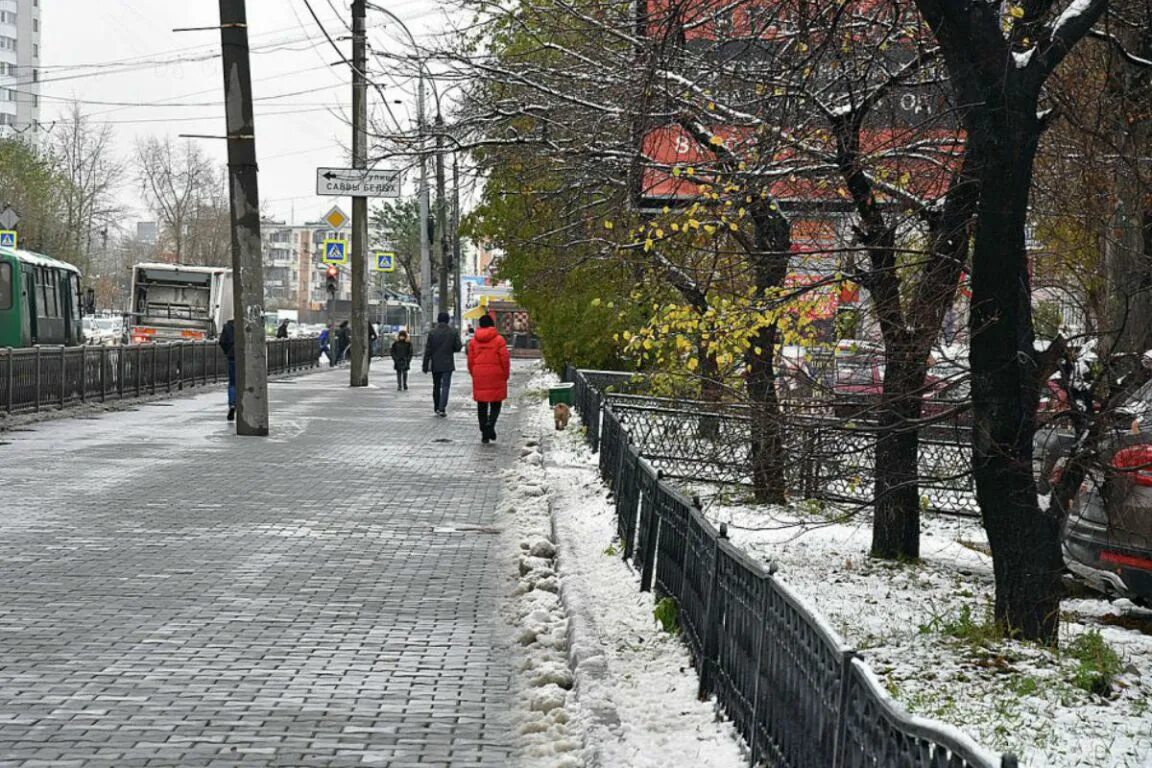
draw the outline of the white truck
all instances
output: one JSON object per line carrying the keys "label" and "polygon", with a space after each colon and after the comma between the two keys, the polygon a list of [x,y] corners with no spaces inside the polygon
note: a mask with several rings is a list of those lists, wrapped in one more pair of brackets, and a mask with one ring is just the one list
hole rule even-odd
{"label": "white truck", "polygon": [[163,263],[143,263],[134,266],[132,276],[132,304],[127,326],[129,340],[132,344],[179,341],[196,341],[216,338],[225,323],[233,317],[233,278],[231,268],[179,265]]}

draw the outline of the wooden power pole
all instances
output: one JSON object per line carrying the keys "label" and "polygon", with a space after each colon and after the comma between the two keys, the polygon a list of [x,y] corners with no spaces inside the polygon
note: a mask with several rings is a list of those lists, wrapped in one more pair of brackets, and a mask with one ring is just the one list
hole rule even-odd
{"label": "wooden power pole", "polygon": [[236,435],[267,436],[269,432],[269,415],[267,391],[267,352],[264,321],[264,293],[257,166],[254,133],[254,123],[245,0],[219,0],[231,206],[233,287],[237,389]]}
{"label": "wooden power pole", "polygon": [[[368,346],[367,243],[368,197],[352,197],[351,276],[351,350],[350,387],[364,387],[368,385],[369,360],[370,351]],[[352,0],[353,28],[353,95],[352,107],[353,129],[352,159],[354,169],[367,169],[367,95],[366,62],[366,0]]]}

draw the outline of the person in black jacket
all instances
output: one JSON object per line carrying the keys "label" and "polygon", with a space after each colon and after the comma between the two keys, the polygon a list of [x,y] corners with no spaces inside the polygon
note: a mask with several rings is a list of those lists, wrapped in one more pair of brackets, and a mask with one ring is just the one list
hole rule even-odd
{"label": "person in black jacket", "polygon": [[433,397],[435,414],[441,417],[446,417],[446,408],[454,365],[454,355],[462,350],[462,343],[457,331],[449,325],[449,315],[445,311],[438,315],[437,324],[428,337],[425,346],[422,369],[425,374],[433,373]]}
{"label": "person in black jacket", "polygon": [[342,363],[349,349],[351,338],[351,334],[349,326],[349,322],[346,320],[341,322],[337,330],[336,336],[335,364]]}
{"label": "person in black jacket", "polygon": [[401,330],[390,348],[390,355],[393,360],[397,377],[398,391],[406,391],[408,387],[408,373],[413,355],[413,348],[406,331]]}
{"label": "person in black jacket", "polygon": [[289,319],[284,319],[278,327],[275,334],[275,338],[280,339],[285,339],[289,338],[288,328],[289,324]]}
{"label": "person in black jacket", "polygon": [[218,343],[227,358],[228,384],[227,394],[228,401],[227,421],[234,421],[236,408],[236,378],[235,355],[235,327],[234,320],[229,319],[225,324],[219,336]]}

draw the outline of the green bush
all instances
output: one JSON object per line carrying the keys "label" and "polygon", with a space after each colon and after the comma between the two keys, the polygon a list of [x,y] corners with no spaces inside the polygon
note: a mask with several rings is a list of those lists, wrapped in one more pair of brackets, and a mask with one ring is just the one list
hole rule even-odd
{"label": "green bush", "polygon": [[1071,684],[1087,692],[1103,696],[1110,695],[1115,677],[1122,671],[1122,663],[1118,655],[1106,642],[1098,630],[1089,630],[1068,643],[1065,649],[1065,654],[1079,662]]}

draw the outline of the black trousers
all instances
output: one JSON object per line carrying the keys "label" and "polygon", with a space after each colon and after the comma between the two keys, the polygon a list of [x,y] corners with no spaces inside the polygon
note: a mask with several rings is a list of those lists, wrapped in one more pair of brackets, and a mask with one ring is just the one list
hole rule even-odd
{"label": "black trousers", "polygon": [[502,402],[499,401],[495,402],[477,402],[478,419],[482,432],[486,427],[494,428],[502,408]]}
{"label": "black trousers", "polygon": [[403,389],[407,389],[408,372],[407,368],[403,370],[397,370],[396,373],[397,378],[398,388]]}

